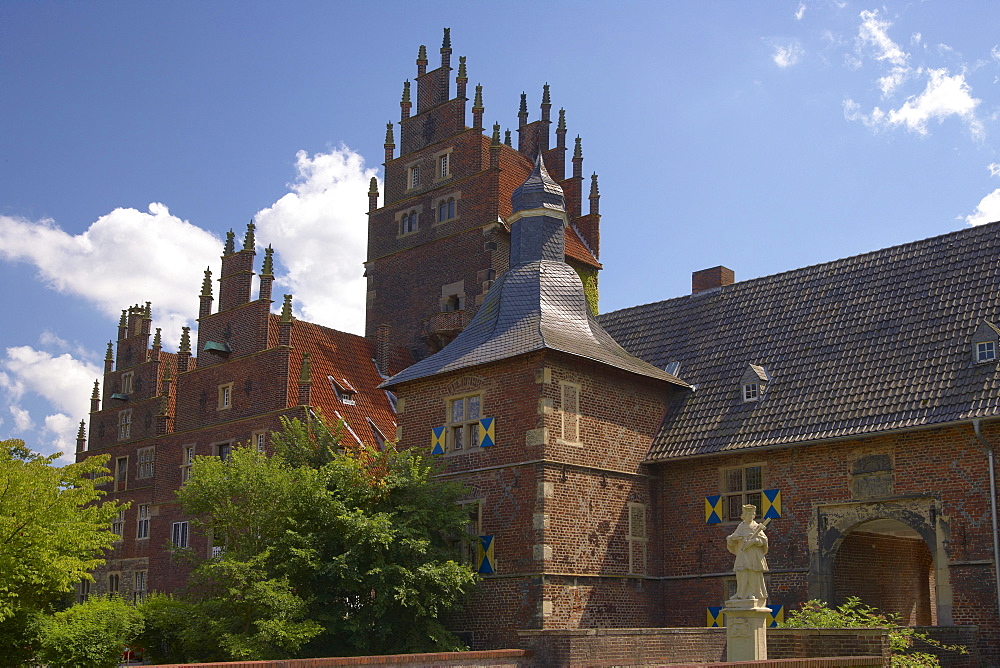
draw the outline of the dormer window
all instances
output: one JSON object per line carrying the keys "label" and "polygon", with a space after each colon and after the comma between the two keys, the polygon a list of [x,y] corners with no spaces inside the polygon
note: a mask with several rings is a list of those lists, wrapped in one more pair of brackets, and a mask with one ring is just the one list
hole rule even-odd
{"label": "dormer window", "polygon": [[1000,346],[1000,327],[987,320],[983,320],[977,329],[972,339],[972,344],[971,348],[972,360],[973,364],[980,364],[997,361],[997,353]]}
{"label": "dormer window", "polygon": [[771,379],[766,369],[762,366],[750,364],[741,377],[740,382],[743,402],[757,402],[761,400]]}
{"label": "dormer window", "polygon": [[355,400],[356,390],[345,378],[336,378],[332,376],[327,376],[337,397],[342,403],[349,405],[355,405]]}

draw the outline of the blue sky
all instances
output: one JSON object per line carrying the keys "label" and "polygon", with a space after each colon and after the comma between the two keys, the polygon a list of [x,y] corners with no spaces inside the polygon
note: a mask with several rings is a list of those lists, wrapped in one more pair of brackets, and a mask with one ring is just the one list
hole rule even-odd
{"label": "blue sky", "polygon": [[175,350],[181,325],[194,323],[203,268],[217,269],[225,232],[257,219],[257,244],[273,244],[279,264],[277,293],[293,293],[298,316],[349,331],[362,331],[367,178],[380,175],[385,122],[398,120],[401,82],[414,76],[417,48],[425,43],[434,64],[445,25],[451,28],[454,56],[467,55],[470,86],[483,83],[487,122],[514,128],[520,92],[527,92],[532,121],[536,117],[543,83],[550,83],[554,108],[565,107],[570,136],[582,135],[586,173],[599,172],[602,197],[601,308],[605,311],[687,294],[692,271],[724,264],[742,281],[1000,219],[1000,2],[725,2],[429,2],[396,2],[8,2],[0,4],[0,279],[5,287],[0,319],[0,438],[19,437],[42,452],[70,452],[121,308],[150,300],[167,349]]}

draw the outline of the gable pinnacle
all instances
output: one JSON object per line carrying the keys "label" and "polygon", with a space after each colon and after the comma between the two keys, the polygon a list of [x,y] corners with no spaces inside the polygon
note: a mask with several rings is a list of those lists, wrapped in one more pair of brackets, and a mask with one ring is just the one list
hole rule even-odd
{"label": "gable pinnacle", "polygon": [[427,56],[426,45],[421,44],[419,47],[417,60],[419,64],[422,60],[426,64]]}
{"label": "gable pinnacle", "polygon": [[265,256],[262,268],[261,276],[273,277],[273,249],[270,244],[265,250]]}
{"label": "gable pinnacle", "polygon": [[178,353],[182,354],[191,355],[190,327],[186,326],[182,326],[182,333]]}
{"label": "gable pinnacle", "polygon": [[280,316],[280,322],[285,323],[291,323],[293,319],[292,312],[292,295],[285,294]]}
{"label": "gable pinnacle", "polygon": [[523,115],[527,116],[528,112],[527,108],[527,104],[526,93],[522,91],[520,98],[519,115],[523,114]]}
{"label": "gable pinnacle", "polygon": [[370,187],[368,193],[370,195],[377,195],[379,194],[377,178],[373,176],[370,180]]}
{"label": "gable pinnacle", "polygon": [[450,28],[444,28],[444,32],[442,46],[442,51],[447,50],[451,50]]}
{"label": "gable pinnacle", "polygon": [[92,393],[91,398],[92,400],[100,398],[99,393],[99,382],[95,379]]}
{"label": "gable pinnacle", "polygon": [[491,140],[492,145],[496,146],[500,145],[500,123],[495,123],[493,127],[492,142]]}
{"label": "gable pinnacle", "polygon": [[385,144],[394,146],[394,133],[393,122],[386,123],[386,129]]}
{"label": "gable pinnacle", "polygon": [[457,78],[461,79],[467,79],[466,60],[466,56],[459,56],[459,66]]}
{"label": "gable pinnacle", "polygon": [[546,105],[551,104],[550,99],[550,87],[548,83],[544,83],[543,88],[542,105]]}
{"label": "gable pinnacle", "polygon": [[404,84],[401,103],[409,104],[411,102],[410,97],[410,80],[405,80]]}
{"label": "gable pinnacle", "polygon": [[159,348],[162,347],[161,338],[161,328],[157,327],[155,330],[155,332],[152,346],[155,348]]}
{"label": "gable pinnacle", "polygon": [[511,129],[506,129],[505,134],[504,142],[507,146],[512,147]]}
{"label": "gable pinnacle", "polygon": [[204,275],[202,287],[202,291],[200,297],[212,297],[212,289],[211,270],[207,267],[205,271],[204,270]]}
{"label": "gable pinnacle", "polygon": [[566,132],[565,108],[560,108],[558,117],[557,128],[557,132]]}
{"label": "gable pinnacle", "polygon": [[109,341],[107,347],[105,359],[106,363],[107,362],[113,361],[113,345],[111,341]]}
{"label": "gable pinnacle", "polygon": [[121,317],[119,323],[119,327],[126,327],[127,325],[127,309],[123,309],[121,313]]}
{"label": "gable pinnacle", "polygon": [[77,439],[82,439],[86,438],[85,428],[85,424],[84,420],[81,420],[79,426],[77,435]]}
{"label": "gable pinnacle", "polygon": [[252,219],[248,224],[243,244],[243,250],[255,250],[255,225]]}
{"label": "gable pinnacle", "polygon": [[307,352],[303,356],[302,364],[300,370],[299,383],[304,384],[311,383],[311,353]]}
{"label": "gable pinnacle", "polygon": [[593,198],[599,196],[598,176],[596,172],[594,172],[591,177],[591,184],[590,193],[589,197]]}
{"label": "gable pinnacle", "polygon": [[581,138],[578,134],[575,140],[575,144],[573,158],[575,160],[582,159],[582,142]]}
{"label": "gable pinnacle", "polygon": [[481,84],[477,84],[475,89],[475,93],[473,109],[475,111],[483,111],[483,104],[482,91],[483,87]]}
{"label": "gable pinnacle", "polygon": [[146,319],[151,319],[151,302],[147,301],[144,308],[143,317]]}
{"label": "gable pinnacle", "polygon": [[224,248],[224,256],[232,255],[235,251],[234,242],[235,237],[234,233],[231,228],[227,233],[226,241]]}

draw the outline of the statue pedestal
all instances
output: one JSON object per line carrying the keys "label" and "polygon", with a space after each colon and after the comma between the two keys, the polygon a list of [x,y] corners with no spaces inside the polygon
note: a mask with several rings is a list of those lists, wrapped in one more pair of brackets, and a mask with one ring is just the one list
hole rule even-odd
{"label": "statue pedestal", "polygon": [[769,610],[766,606],[766,599],[731,599],[726,602],[723,612],[725,616],[727,632],[727,662],[767,660],[766,632]]}

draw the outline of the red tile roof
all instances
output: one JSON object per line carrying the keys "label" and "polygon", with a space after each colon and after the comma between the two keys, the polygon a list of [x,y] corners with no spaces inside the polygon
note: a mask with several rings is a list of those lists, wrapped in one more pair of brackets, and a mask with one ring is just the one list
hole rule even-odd
{"label": "red tile roof", "polygon": [[565,230],[565,254],[568,259],[572,259],[587,265],[599,269],[603,268],[600,263],[594,256],[582,240],[574,227],[568,226]]}

